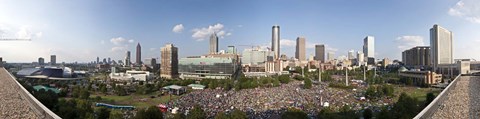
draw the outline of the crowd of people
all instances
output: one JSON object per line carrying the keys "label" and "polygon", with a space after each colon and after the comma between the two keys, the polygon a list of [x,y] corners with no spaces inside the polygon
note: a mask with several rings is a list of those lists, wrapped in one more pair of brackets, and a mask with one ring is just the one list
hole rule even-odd
{"label": "crowd of people", "polygon": [[288,108],[295,108],[300,109],[311,115],[315,115],[324,105],[326,101],[330,107],[339,108],[345,105],[351,105],[352,108],[361,108],[359,104],[355,104],[362,101],[357,99],[360,90],[356,91],[341,89],[331,88],[325,83],[320,83],[319,85],[315,85],[310,89],[303,89],[302,81],[294,81],[287,84],[283,84],[278,87],[264,88],[246,89],[238,91],[231,90],[229,91],[225,91],[221,89],[211,89],[197,90],[183,95],[178,99],[170,101],[167,105],[172,108],[177,107],[180,112],[188,112],[188,110],[192,109],[194,105],[199,105],[204,109],[208,117],[212,117],[221,112],[227,112],[233,109],[239,109],[247,113],[250,118],[269,118],[279,116]]}

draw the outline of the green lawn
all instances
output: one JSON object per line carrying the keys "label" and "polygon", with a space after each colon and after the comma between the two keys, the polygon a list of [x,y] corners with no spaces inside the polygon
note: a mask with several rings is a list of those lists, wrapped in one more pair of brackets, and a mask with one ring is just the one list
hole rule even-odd
{"label": "green lawn", "polygon": [[106,95],[98,94],[94,94],[89,97],[91,98],[95,98],[96,96],[100,96],[102,99],[103,100],[99,102],[104,102],[109,103],[111,99],[112,100],[114,101],[114,104],[121,105],[130,105],[135,106],[138,108],[144,108],[150,106],[168,102],[171,98],[171,100],[178,98],[178,96],[174,95],[171,96],[167,95],[159,97],[151,98],[149,97],[157,94],[153,93],[154,94],[145,95],[141,95],[133,94],[126,96]]}
{"label": "green lawn", "polygon": [[403,92],[404,92],[410,96],[417,99],[418,101],[422,102],[426,100],[426,94],[430,92],[433,92],[435,95],[436,97],[441,91],[441,89],[433,88],[422,88],[409,86],[403,87],[395,86],[395,91],[397,95],[399,95]]}

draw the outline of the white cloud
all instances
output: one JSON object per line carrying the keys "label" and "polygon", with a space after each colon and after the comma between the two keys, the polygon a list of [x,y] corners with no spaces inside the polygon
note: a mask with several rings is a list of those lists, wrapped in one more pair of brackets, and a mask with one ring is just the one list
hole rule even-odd
{"label": "white cloud", "polygon": [[397,48],[402,51],[416,46],[423,46],[425,45],[423,39],[423,37],[419,36],[399,36],[401,37],[396,37],[398,38],[394,41],[397,43]]}
{"label": "white cloud", "polygon": [[126,51],[127,48],[122,46],[116,46],[118,47],[113,47],[111,48],[111,52],[119,52]]}
{"label": "white cloud", "polygon": [[281,47],[285,46],[286,47],[292,47],[296,46],[296,42],[293,40],[285,39],[281,39],[280,42]]}
{"label": "white cloud", "polygon": [[122,44],[127,40],[122,37],[118,37],[116,38],[109,39],[111,40],[109,41],[115,45],[121,45]]}
{"label": "white cloud", "polygon": [[460,17],[471,22],[476,23],[480,23],[480,1],[478,0],[461,0],[458,2],[452,7],[448,10],[448,14],[452,16]]}
{"label": "white cloud", "polygon": [[132,39],[128,40],[122,37],[118,37],[116,38],[111,38],[110,41],[112,43],[115,45],[125,45],[128,41],[128,43],[132,43],[135,41]]}
{"label": "white cloud", "polygon": [[105,44],[105,40],[101,40],[100,42],[101,44]]}
{"label": "white cloud", "polygon": [[192,32],[193,30],[192,38],[193,38],[198,41],[202,41],[209,38],[209,36],[215,32],[219,38],[225,38],[223,37],[228,36],[232,34],[229,32],[227,33],[224,29],[224,25],[219,23],[216,23],[218,24],[207,26],[209,27],[197,28],[193,29]]}
{"label": "white cloud", "polygon": [[16,34],[16,38],[23,39],[31,39],[32,37],[31,30],[30,32],[30,27],[26,26],[21,27],[20,29]]}
{"label": "white cloud", "polygon": [[177,24],[179,25],[175,25],[172,30],[173,32],[177,33],[181,33],[184,29],[184,28],[183,24]]}

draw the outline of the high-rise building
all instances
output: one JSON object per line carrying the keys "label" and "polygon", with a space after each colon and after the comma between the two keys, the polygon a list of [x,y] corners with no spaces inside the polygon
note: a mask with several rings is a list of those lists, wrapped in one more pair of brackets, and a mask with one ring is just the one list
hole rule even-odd
{"label": "high-rise building", "polygon": [[306,61],[306,59],[304,58],[306,58],[305,54],[306,56],[305,49],[305,38],[303,37],[297,37],[296,43],[296,47],[295,58],[296,58],[300,61]]}
{"label": "high-rise building", "polygon": [[[259,48],[254,48],[250,49],[244,49],[244,50],[242,54],[242,60],[241,58],[242,65],[250,65],[248,66],[259,65],[265,63],[267,60],[268,62],[268,56],[273,57],[273,55],[272,51],[266,50],[262,50]],[[272,60],[273,62],[273,59]]]}
{"label": "high-rise building", "polygon": [[441,64],[449,64],[453,63],[453,40],[453,33],[442,27],[436,24],[430,30],[430,37],[431,57],[431,62],[434,70],[436,70],[438,65]]}
{"label": "high-rise building", "polygon": [[40,66],[46,65],[45,64],[44,58],[40,57],[39,59],[38,57],[38,62]]}
{"label": "high-rise building", "polygon": [[349,60],[354,59],[355,59],[354,50],[350,50],[349,52],[348,50],[348,56],[347,57]]}
{"label": "high-rise building", "polygon": [[50,64],[52,65],[56,65],[56,55],[51,55],[51,59]]}
{"label": "high-rise building", "polygon": [[430,52],[431,52],[429,46],[419,46],[403,51],[402,54],[402,62],[406,64],[405,65],[409,66],[413,66],[417,68],[419,68],[423,66],[429,66],[431,65]]}
{"label": "high-rise building", "polygon": [[228,46],[227,53],[228,54],[236,54],[236,51],[235,46]]}
{"label": "high-rise building", "polygon": [[279,58],[280,54],[280,27],[278,25],[274,25],[272,28],[272,45],[271,49],[274,53],[274,59],[277,60]]}
{"label": "high-rise building", "polygon": [[3,67],[3,60],[1,56],[0,59],[0,67]]}
{"label": "high-rise building", "polygon": [[325,47],[322,43],[321,45],[315,45],[315,60],[323,62],[325,62]]}
{"label": "high-rise building", "polygon": [[112,62],[110,57],[108,57],[107,60],[107,64],[111,64]]}
{"label": "high-rise building", "polygon": [[103,58],[103,60],[102,64],[107,64],[107,59],[105,58]]}
{"label": "high-rise building", "polygon": [[372,36],[368,36],[364,38],[363,52],[366,58],[367,57],[372,58],[376,57],[374,56],[375,50],[374,52],[375,47],[374,42],[374,37]]}
{"label": "high-rise building", "polygon": [[126,66],[130,66],[131,61],[130,58],[131,54],[130,51],[126,51],[126,56],[124,60],[125,60],[124,65]]}
{"label": "high-rise building", "polygon": [[358,51],[357,54],[357,65],[359,66],[364,65],[365,61],[364,53],[360,51]]}
{"label": "high-rise building", "polygon": [[328,52],[327,55],[327,61],[333,61],[334,59],[334,53],[332,52]]}
{"label": "high-rise building", "polygon": [[96,62],[98,65],[100,61],[99,57],[97,57]]}
{"label": "high-rise building", "polygon": [[219,49],[218,51],[218,35],[217,37],[216,33],[213,33],[210,37],[210,48],[209,52],[210,54],[214,54],[218,53]]}
{"label": "high-rise building", "polygon": [[161,49],[161,60],[160,73],[160,77],[167,78],[177,78],[178,76],[178,48],[176,47],[172,44],[166,44],[164,48],[163,46]]}
{"label": "high-rise building", "polygon": [[142,64],[141,59],[141,47],[139,43],[138,43],[136,47],[136,63],[137,65],[141,65]]}

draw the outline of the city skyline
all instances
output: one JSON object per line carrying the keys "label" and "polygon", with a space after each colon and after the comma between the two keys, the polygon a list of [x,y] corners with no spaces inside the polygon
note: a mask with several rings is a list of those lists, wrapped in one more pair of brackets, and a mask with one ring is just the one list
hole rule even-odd
{"label": "city skyline", "polygon": [[[453,48],[453,59],[468,58],[480,59],[475,53],[480,51],[474,44],[480,42],[480,34],[474,33],[480,29],[480,11],[473,9],[480,1],[456,1],[385,1],[373,3],[369,2],[328,2],[308,1],[301,3],[283,1],[273,2],[269,1],[249,2],[213,2],[217,9],[208,8],[203,10],[204,6],[211,6],[209,2],[201,2],[197,1],[137,3],[105,1],[77,1],[54,3],[50,1],[41,2],[3,1],[0,5],[0,38],[31,38],[33,41],[0,41],[0,53],[5,61],[14,62],[34,62],[40,57],[56,56],[56,62],[87,62],[94,61],[97,56],[103,58],[110,57],[115,61],[125,59],[125,51],[135,51],[135,43],[141,43],[144,48],[141,58],[160,58],[160,47],[167,43],[171,43],[180,48],[179,53],[179,58],[188,56],[208,54],[208,38],[212,32],[217,32],[219,39],[219,50],[226,50],[228,45],[236,46],[241,53],[247,47],[242,47],[238,45],[250,45],[271,46],[272,32],[271,27],[275,25],[282,27],[280,37],[280,54],[285,54],[289,57],[295,57],[295,38],[303,35],[306,39],[306,56],[314,55],[314,44],[325,44],[327,52],[334,52],[337,57],[346,56],[349,50],[361,51],[364,36],[375,36],[375,59],[387,58],[401,60],[401,52],[415,46],[428,46],[430,37],[428,30],[433,24],[437,24],[455,33]],[[18,9],[16,5],[32,8],[39,8],[35,11]],[[243,5],[254,6],[248,9],[239,7]],[[186,5],[184,10],[176,7]],[[369,4],[375,7],[360,7]],[[252,10],[261,12],[249,14]],[[390,16],[387,18],[381,18],[377,16]],[[286,7],[295,7],[291,9],[282,9]],[[63,15],[56,19],[55,15]],[[216,11],[222,9],[221,13]]]}

